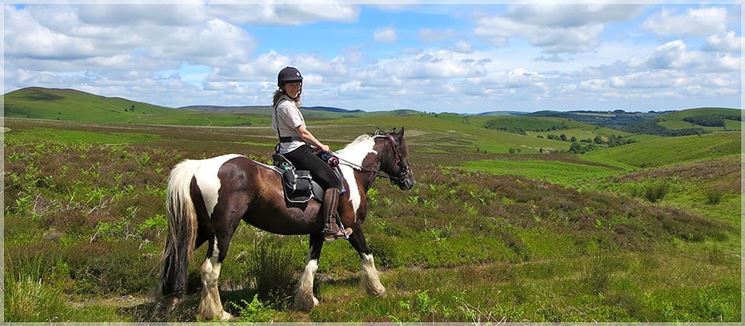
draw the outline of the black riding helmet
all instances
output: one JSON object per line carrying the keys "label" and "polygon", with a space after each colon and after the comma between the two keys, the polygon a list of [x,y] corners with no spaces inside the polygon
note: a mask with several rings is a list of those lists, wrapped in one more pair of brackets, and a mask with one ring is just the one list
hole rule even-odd
{"label": "black riding helmet", "polygon": [[303,78],[299,70],[293,67],[288,66],[282,69],[278,74],[277,81],[277,85],[281,88],[284,84],[294,82],[302,82]]}

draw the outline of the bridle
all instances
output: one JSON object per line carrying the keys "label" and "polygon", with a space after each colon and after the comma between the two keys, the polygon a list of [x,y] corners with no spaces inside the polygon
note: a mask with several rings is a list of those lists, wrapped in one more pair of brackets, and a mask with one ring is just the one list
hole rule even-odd
{"label": "bridle", "polygon": [[384,138],[391,144],[394,155],[394,160],[393,167],[398,166],[403,172],[398,176],[393,176],[379,169],[377,170],[367,169],[359,165],[339,157],[339,159],[343,164],[351,167],[356,170],[367,173],[373,173],[375,178],[384,178],[389,180],[393,184],[402,183],[405,178],[407,177],[410,172],[410,166],[401,166],[402,161],[400,151],[394,138],[389,134],[383,134],[381,135],[374,135],[373,138]]}

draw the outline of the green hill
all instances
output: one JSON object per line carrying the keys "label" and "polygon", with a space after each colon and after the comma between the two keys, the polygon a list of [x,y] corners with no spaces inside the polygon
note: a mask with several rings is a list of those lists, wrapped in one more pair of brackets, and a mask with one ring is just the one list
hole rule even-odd
{"label": "green hill", "polygon": [[695,136],[671,137],[663,137],[611,148],[591,152],[583,156],[583,159],[600,162],[616,161],[638,167],[647,167],[658,166],[707,158],[713,158],[740,153],[741,145],[740,133],[731,131]]}
{"label": "green hill", "polygon": [[[722,108],[694,108],[665,114],[659,117],[659,121],[657,124],[669,129],[702,128],[708,131],[737,130],[741,130],[741,122],[734,118],[740,117],[742,112],[738,109]],[[706,120],[712,120],[712,118],[717,118],[723,123],[717,126],[697,124],[696,119],[709,118]]]}
{"label": "green hill", "polygon": [[4,95],[4,105],[5,117],[31,118],[39,119],[82,121],[104,123],[172,124],[179,125],[211,125],[230,126],[251,125],[259,123],[263,120],[268,124],[266,117],[246,114],[226,113],[210,113],[192,110],[176,109],[139,102],[117,97],[104,97],[72,89],[52,89],[36,87],[29,87],[10,92]]}

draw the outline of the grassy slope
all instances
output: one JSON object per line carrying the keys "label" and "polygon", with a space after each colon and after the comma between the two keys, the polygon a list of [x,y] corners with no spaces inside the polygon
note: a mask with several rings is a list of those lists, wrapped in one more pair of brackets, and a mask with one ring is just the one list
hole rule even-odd
{"label": "grassy slope", "polygon": [[741,130],[741,122],[734,120],[725,120],[725,128],[717,127],[706,127],[694,124],[683,120],[684,118],[694,116],[711,114],[728,115],[741,115],[741,110],[724,108],[699,108],[695,109],[689,109],[665,114],[660,117],[661,121],[657,123],[665,128],[672,129],[697,128],[702,128],[709,131],[736,130]]}
{"label": "grassy slope", "polygon": [[527,160],[523,161],[503,160],[481,160],[467,162],[464,166],[467,170],[474,171],[481,171],[499,175],[512,175],[521,176],[537,180],[576,187],[590,180],[601,179],[619,174],[622,170],[594,165],[555,161],[545,160]]}
{"label": "grassy slope", "polygon": [[387,129],[404,126],[408,130],[414,131],[417,136],[413,136],[410,141],[421,144],[429,151],[447,151],[453,148],[463,151],[471,151],[475,152],[477,147],[480,151],[486,151],[490,153],[506,153],[511,148],[519,148],[524,152],[537,153],[540,148],[568,149],[570,144],[565,142],[537,138],[518,134],[483,128],[481,124],[475,124],[470,121],[474,117],[465,117],[452,114],[428,115],[422,115],[387,116],[383,115],[358,118],[346,118],[334,120],[332,124],[341,126],[350,125],[365,126],[366,130],[372,130],[376,127]]}
{"label": "grassy slope", "polygon": [[[728,243],[739,243],[739,234],[720,225],[708,223],[700,217],[635,200],[628,201],[609,195],[586,193],[520,178],[461,172],[442,167],[448,159],[461,162],[471,159],[468,137],[503,134],[437,118],[419,120],[402,116],[388,121],[381,117],[382,127],[405,125],[411,134],[412,158],[419,186],[407,193],[379,181],[370,195],[371,208],[365,230],[388,292],[385,298],[369,298],[358,285],[359,260],[346,242],[338,241],[325,245],[318,282],[322,305],[308,314],[291,311],[281,304],[285,291],[261,300],[277,305],[258,309],[272,320],[303,321],[502,321],[580,321],[599,320],[604,321],[739,320],[739,258],[729,251]],[[145,297],[151,292],[165,231],[162,201],[167,170],[183,158],[197,158],[239,151],[260,159],[268,157],[270,149],[229,142],[236,139],[271,143],[270,129],[192,129],[186,134],[181,128],[139,127],[120,131],[157,135],[159,140],[133,145],[80,145],[74,136],[59,143],[42,138],[17,139],[15,131],[33,130],[41,122],[6,120],[11,129],[6,156],[6,276],[6,306],[20,307],[17,300],[32,290],[41,290],[28,307],[46,308],[36,317],[12,311],[11,320],[149,321],[150,299],[137,301],[136,306],[112,307],[111,302],[127,296]],[[307,238],[270,236],[244,225],[240,226],[221,274],[225,307],[245,320],[258,317],[257,310],[239,310],[254,294],[250,269],[257,246],[263,241],[278,239],[270,248],[285,248],[290,258],[287,268],[296,273],[303,269]],[[319,129],[323,134],[349,140],[372,129],[364,125],[336,125]],[[195,314],[199,289],[192,287],[192,293],[170,319],[190,322]],[[552,164],[569,172],[585,173],[584,165],[547,162],[541,173],[550,174]],[[451,152],[440,154],[418,150],[437,140],[447,140]],[[191,284],[199,284],[197,270],[199,257],[191,265]],[[86,132],[109,132],[111,126],[84,127]],[[504,139],[484,137],[481,141],[499,142]],[[44,241],[54,230],[62,234]],[[195,256],[204,257],[204,246]],[[55,121],[42,124],[53,129]],[[59,128],[71,128],[63,123],[57,123]],[[76,133],[83,138],[96,135]],[[243,290],[227,290],[230,285]]]}
{"label": "grassy slope", "polygon": [[[69,89],[50,89],[34,87],[17,90],[4,95],[6,117],[15,117],[60,120],[85,121],[104,123],[174,124],[181,125],[221,125],[232,126],[255,124],[270,121],[265,117],[254,115],[243,115],[227,113],[219,114],[208,113],[191,110],[180,110],[138,102],[116,97],[104,97]],[[134,106],[135,111],[124,111]]]}
{"label": "grassy slope", "polygon": [[739,132],[721,132],[723,133],[709,134],[698,136],[670,137],[651,139],[637,143],[591,152],[585,155],[586,159],[594,161],[616,161],[638,167],[658,166],[678,162],[695,160],[710,157],[717,157],[739,153],[741,141]]}

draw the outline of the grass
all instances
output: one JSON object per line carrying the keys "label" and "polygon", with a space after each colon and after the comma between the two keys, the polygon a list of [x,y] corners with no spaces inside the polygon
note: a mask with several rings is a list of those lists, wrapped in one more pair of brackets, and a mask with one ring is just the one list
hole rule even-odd
{"label": "grass", "polygon": [[32,87],[18,90],[5,94],[5,116],[9,117],[73,121],[84,121],[102,123],[172,124],[181,125],[249,126],[259,124],[268,124],[270,120],[265,116],[257,115],[226,113],[211,113],[184,109],[180,110],[114,97],[104,97],[70,89],[51,89]]}
{"label": "grass", "polygon": [[[10,132],[12,135],[12,141],[24,143],[36,142],[40,139],[45,139],[50,142],[69,143],[106,144],[121,144],[147,142],[156,140],[160,137],[154,135],[135,133],[126,133],[106,132],[106,133],[75,130],[66,130],[47,128],[33,128],[29,129],[15,130]],[[6,138],[9,134],[10,133],[6,133]]]}
{"label": "grass", "polygon": [[[527,321],[740,321],[739,196],[739,153],[710,160],[652,168],[633,167],[622,154],[593,157],[562,155],[476,153],[474,146],[499,149],[538,145],[533,138],[490,130],[450,115],[378,117],[372,121],[350,117],[333,123],[314,121],[319,136],[338,148],[378,123],[385,128],[405,124],[417,186],[407,193],[378,181],[370,195],[370,210],[363,227],[388,293],[383,298],[369,297],[360,285],[360,262],[354,250],[344,240],[324,244],[315,291],[322,304],[309,313],[290,311],[285,304],[305,263],[309,241],[303,236],[274,236],[245,225],[238,226],[220,278],[224,306],[241,321],[363,321],[406,322],[456,321],[475,322]],[[156,317],[150,295],[156,283],[158,261],[165,235],[163,199],[168,170],[183,158],[205,158],[226,153],[241,153],[258,160],[268,160],[274,138],[269,128],[210,128],[96,124],[6,119],[5,178],[5,316],[8,321],[78,321],[111,322],[194,321],[201,285],[197,268],[207,248],[198,249],[190,266],[189,294],[171,315]],[[657,204],[629,195],[633,185],[669,179],[669,192]],[[719,203],[708,205],[706,189],[722,193]],[[53,141],[47,136],[57,130],[66,135],[64,142]],[[127,143],[95,142],[111,135]],[[710,141],[717,146],[732,140],[726,137]],[[695,184],[704,185],[700,192],[694,191]]]}
{"label": "grass", "polygon": [[671,129],[700,128],[709,131],[726,131],[741,130],[741,122],[734,120],[725,120],[725,127],[709,127],[697,125],[683,120],[684,118],[689,117],[714,114],[727,116],[730,115],[739,116],[743,113],[740,109],[717,108],[698,108],[696,109],[690,109],[673,112],[662,115],[658,124],[666,128]]}
{"label": "grass", "polygon": [[589,160],[612,160],[638,167],[647,167],[662,166],[667,164],[732,155],[740,152],[741,141],[739,132],[721,132],[723,133],[709,134],[698,136],[670,137],[651,139],[647,141],[591,152],[585,155]]}
{"label": "grass", "polygon": [[563,162],[548,160],[522,160],[518,161],[506,160],[479,160],[466,162],[464,166],[466,170],[473,171],[481,171],[499,175],[513,175],[522,176],[536,180],[560,184],[576,186],[589,180],[594,180],[609,177],[618,174],[619,171],[605,167],[583,164]]}

